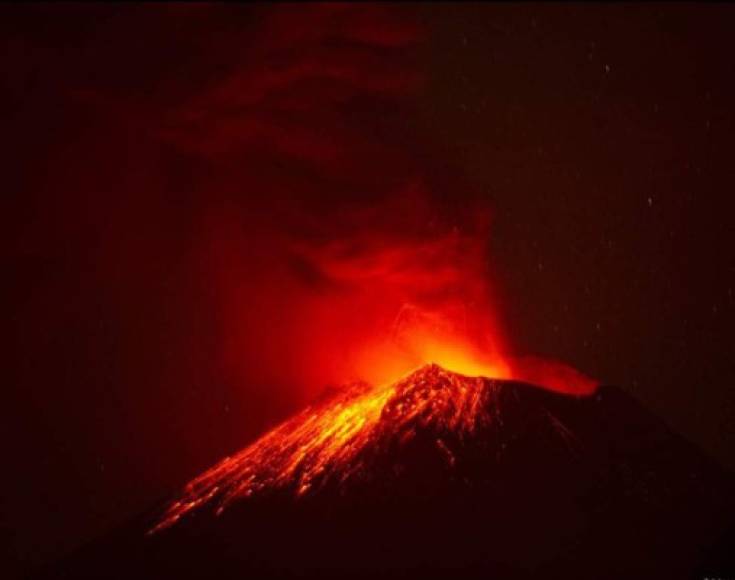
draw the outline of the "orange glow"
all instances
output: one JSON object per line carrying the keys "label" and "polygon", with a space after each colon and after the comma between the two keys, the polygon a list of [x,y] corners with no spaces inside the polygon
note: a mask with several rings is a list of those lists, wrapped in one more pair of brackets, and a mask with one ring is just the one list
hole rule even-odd
{"label": "orange glow", "polygon": [[219,306],[224,338],[223,363],[232,384],[242,385],[242,389],[268,389],[274,398],[306,404],[325,387],[362,381],[375,385],[390,383],[423,365],[434,363],[463,375],[519,379],[565,393],[584,394],[594,388],[594,383],[562,366],[538,359],[515,358],[508,346],[495,299],[487,243],[490,219],[479,210],[462,229],[423,225],[437,220],[424,191],[416,184],[415,191],[409,190],[370,211],[342,212],[332,220],[348,229],[338,235],[321,236],[318,223],[313,234],[283,235],[262,232],[257,224],[243,226],[216,219],[211,230],[216,236],[205,276],[220,288]]}
{"label": "orange glow", "polygon": [[[381,206],[374,216],[364,213],[340,217],[346,224],[367,224],[336,239],[275,238],[257,251],[265,253],[257,264],[247,260],[248,271],[236,270],[243,260],[239,255],[225,254],[217,271],[227,298],[221,302],[222,316],[227,322],[226,365],[239,375],[235,381],[245,384],[260,384],[298,390],[306,403],[326,385],[339,385],[356,381],[378,384],[388,383],[425,364],[433,363],[470,376],[508,377],[508,365],[504,361],[505,346],[494,306],[486,248],[487,223],[482,222],[461,231],[444,227],[427,233],[425,227],[400,229],[386,221],[386,216],[411,216],[410,222],[431,222],[432,212],[422,200],[424,194],[413,197],[405,194],[395,199],[396,207]],[[222,248],[237,246],[225,231]],[[253,270],[259,274],[253,284]],[[242,245],[253,247],[244,239]]]}
{"label": "orange glow", "polygon": [[[479,425],[492,423],[499,411],[494,396],[498,387],[495,382],[481,377],[469,377],[447,371],[436,365],[428,365],[392,384],[377,386],[358,383],[345,387],[328,400],[308,408],[268,433],[232,458],[227,458],[188,484],[180,498],[173,502],[152,532],[156,532],[172,525],[190,512],[209,502],[215,502],[217,514],[222,512],[232,501],[281,489],[301,496],[329,483],[343,485],[370,468],[366,453],[381,447],[388,441],[407,441],[415,436],[417,429],[429,428],[434,432],[460,437],[472,433]],[[449,456],[454,464],[454,453],[447,441],[437,438],[436,444],[442,454]]]}
{"label": "orange glow", "polygon": [[390,382],[425,364],[436,364],[446,369],[468,376],[480,376],[496,378],[509,378],[509,367],[499,358],[493,360],[488,357],[484,357],[471,346],[456,338],[428,334],[420,329],[410,329],[400,342],[388,341],[365,350],[358,361],[358,367],[364,369],[362,375],[369,383],[382,384]]}

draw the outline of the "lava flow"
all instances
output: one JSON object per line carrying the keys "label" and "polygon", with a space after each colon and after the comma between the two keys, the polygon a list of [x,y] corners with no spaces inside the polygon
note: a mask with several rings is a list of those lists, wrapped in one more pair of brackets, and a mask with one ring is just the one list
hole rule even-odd
{"label": "lava flow", "polygon": [[404,443],[426,429],[430,431],[439,450],[454,463],[455,451],[451,447],[451,441],[461,441],[482,426],[491,425],[500,412],[497,394],[502,383],[483,377],[470,377],[446,370],[435,364],[430,364],[391,384],[374,386],[363,383],[355,383],[338,391],[321,402],[309,407],[266,434],[233,457],[228,457],[189,483],[180,498],[172,503],[151,533],[167,528],[189,513],[205,504],[212,503],[219,515],[232,501],[280,490],[302,497],[329,484],[344,486],[370,469],[370,458],[376,450],[384,449],[394,442]]}

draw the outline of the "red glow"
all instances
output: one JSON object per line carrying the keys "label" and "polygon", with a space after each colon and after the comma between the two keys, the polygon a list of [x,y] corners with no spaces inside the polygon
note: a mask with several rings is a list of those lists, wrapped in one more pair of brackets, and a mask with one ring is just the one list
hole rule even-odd
{"label": "red glow", "polygon": [[[257,250],[264,253],[255,259],[230,254],[234,249],[248,245],[246,240],[236,244],[228,234],[218,250],[223,252],[215,273],[227,298],[221,305],[227,334],[226,364],[245,381],[298,387],[306,401],[326,384],[339,385],[355,381],[385,385],[425,364],[434,363],[469,376],[510,377],[504,341],[493,307],[485,244],[486,223],[464,234],[454,230],[433,232],[371,230],[378,214],[340,216],[357,229],[336,240],[310,241],[266,237],[268,245]],[[431,212],[420,201],[399,198],[401,205],[412,207],[413,215],[408,224]],[[251,283],[245,271],[238,268],[243,264],[258,274]],[[389,214],[395,207],[382,206]]]}
{"label": "red glow", "polygon": [[[274,399],[306,403],[327,384],[340,385],[358,380],[384,385],[425,364],[434,363],[466,375],[525,378],[562,392],[588,392],[591,387],[577,376],[531,361],[513,359],[494,293],[496,274],[490,269],[488,211],[458,179],[438,180],[423,135],[408,128],[425,79],[417,58],[425,31],[410,15],[397,7],[365,5],[354,7],[325,6],[271,11],[264,15],[259,36],[235,71],[170,113],[163,133],[180,147],[213,159],[236,159],[236,172],[228,171],[207,185],[216,202],[209,207],[203,229],[208,239],[201,249],[202,276],[212,284],[224,344],[222,361],[227,381],[244,389],[263,389]],[[452,201],[453,187],[461,204]],[[344,43],[335,51],[335,39]]]}
{"label": "red glow", "polygon": [[418,197],[406,194],[370,213],[342,214],[337,218],[352,226],[352,231],[337,238],[294,239],[257,233],[255,242],[250,240],[247,228],[238,230],[240,241],[219,221],[217,233],[226,237],[212,254],[221,258],[215,265],[214,280],[219,280],[225,300],[220,303],[226,340],[225,363],[239,382],[297,390],[297,397],[305,403],[326,385],[340,385],[360,380],[377,385],[389,383],[426,364],[434,363],[463,375],[518,379],[564,393],[583,394],[594,391],[595,382],[561,364],[530,357],[518,357],[510,352],[493,297],[487,243],[490,220],[478,220],[463,232],[453,229],[397,228],[380,222],[380,215],[412,210],[406,224],[425,223],[431,219],[431,209]]}
{"label": "red glow", "polygon": [[321,333],[318,345],[323,345],[322,359],[331,369],[338,383],[360,379],[376,385],[391,382],[423,364],[437,363],[449,369],[469,375],[508,376],[502,359],[503,343],[491,303],[491,290],[488,282],[482,238],[453,231],[425,239],[366,233],[315,248],[301,248],[301,257],[329,281],[333,290],[313,297],[308,315]]}

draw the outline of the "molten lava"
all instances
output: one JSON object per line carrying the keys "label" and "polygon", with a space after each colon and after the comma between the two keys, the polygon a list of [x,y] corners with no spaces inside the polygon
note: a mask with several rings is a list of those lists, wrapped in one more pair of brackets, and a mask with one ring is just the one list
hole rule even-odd
{"label": "molten lava", "polygon": [[430,431],[439,450],[454,464],[455,452],[451,441],[460,442],[480,427],[491,425],[499,416],[498,394],[501,382],[482,377],[469,377],[448,371],[432,363],[393,383],[375,386],[357,382],[338,391],[331,396],[308,408],[266,434],[233,457],[228,457],[189,483],[180,498],[170,505],[153,532],[166,528],[197,508],[212,502],[218,515],[233,501],[279,490],[302,496],[318,490],[328,484],[344,486],[371,470],[370,459],[376,450],[383,449],[397,442],[402,444],[416,436],[418,431]]}

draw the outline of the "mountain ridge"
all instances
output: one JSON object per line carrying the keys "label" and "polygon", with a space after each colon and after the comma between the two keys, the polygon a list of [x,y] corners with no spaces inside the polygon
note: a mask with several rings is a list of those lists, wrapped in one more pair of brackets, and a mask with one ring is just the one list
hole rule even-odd
{"label": "mountain ridge", "polygon": [[[173,500],[47,571],[42,577],[193,578],[210,575],[232,579],[249,574],[264,578],[319,577],[435,577],[482,578],[492,575],[507,578],[546,577],[702,577],[704,571],[721,575],[727,572],[729,546],[716,546],[733,521],[733,478],[627,394],[613,387],[602,387],[592,396],[572,397],[509,381],[464,377],[437,367],[426,367],[396,383],[395,397],[387,397],[363,444],[345,454],[329,445],[309,449],[312,454],[284,480],[260,479],[268,484],[248,495],[232,494],[228,504],[204,501],[155,534],[145,533],[169,516],[175,503],[205,497],[213,488],[193,486]],[[474,384],[482,403],[473,408],[474,396],[462,401],[455,390]],[[316,465],[325,469],[310,479],[311,486],[300,494],[301,476]],[[437,392],[448,394],[447,406],[427,404]],[[340,480],[338,467],[346,467],[348,475]],[[327,408],[335,402],[328,398],[319,404]],[[308,409],[296,417],[316,414]]]}

